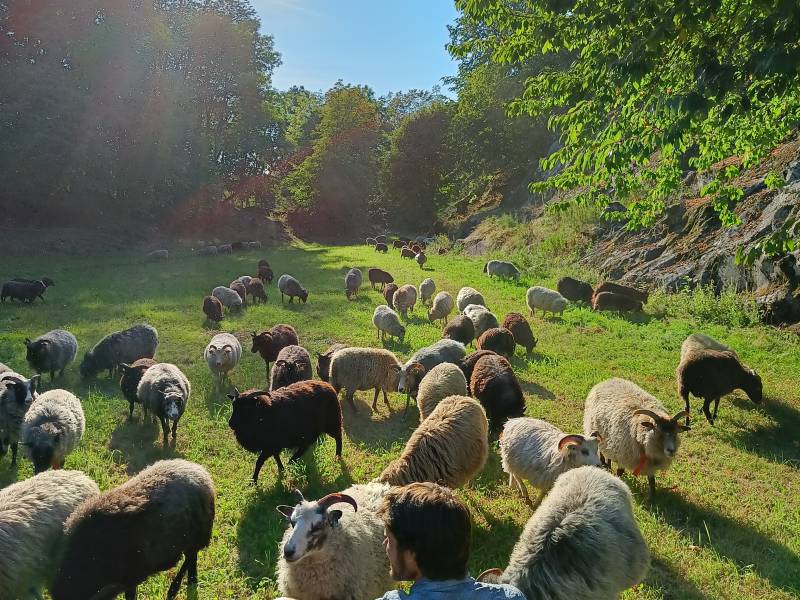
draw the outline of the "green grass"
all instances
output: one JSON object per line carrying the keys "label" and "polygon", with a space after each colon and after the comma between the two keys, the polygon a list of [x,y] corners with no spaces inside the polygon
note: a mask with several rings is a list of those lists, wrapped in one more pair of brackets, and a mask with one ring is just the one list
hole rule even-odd
{"label": "green grass", "polygon": [[[359,415],[345,408],[344,462],[335,461],[333,441],[327,438],[279,479],[272,460],[265,465],[257,488],[248,484],[256,457],[238,447],[226,423],[231,410],[227,399],[210,395],[213,386],[201,353],[213,332],[206,329],[200,307],[203,294],[239,275],[254,272],[257,258],[268,257],[276,273],[291,272],[311,291],[308,305],[282,304],[273,286],[268,303],[222,321],[223,330],[243,333],[285,322],[297,327],[302,344],[313,353],[336,341],[357,345],[379,345],[371,321],[372,309],[383,299],[367,286],[357,301],[345,301],[342,277],[349,266],[379,266],[392,272],[398,282],[418,284],[426,276],[454,295],[463,284],[477,287],[500,318],[511,310],[525,312],[524,293],[529,284],[554,285],[557,275],[541,265],[519,283],[491,281],[482,274],[482,263],[455,256],[431,256],[426,272],[392,252],[384,257],[365,247],[302,247],[265,250],[261,253],[202,259],[178,254],[165,264],[143,264],[140,259],[117,255],[90,258],[43,256],[3,262],[0,277],[48,275],[56,280],[42,305],[0,304],[0,361],[28,373],[22,340],[61,326],[77,335],[82,353],[107,333],[144,320],[159,328],[159,359],[176,363],[191,379],[194,389],[173,450],[162,450],[157,426],[142,423],[138,406],[131,422],[116,383],[104,378],[81,382],[75,363],[57,385],[73,390],[83,401],[88,427],[80,448],[66,459],[67,468],[83,470],[105,490],[122,482],[148,464],[163,457],[181,456],[207,466],[218,487],[218,509],[212,544],[201,556],[199,598],[270,598],[276,593],[274,576],[278,545],[284,525],[274,506],[293,502],[294,487],[313,497],[373,478],[400,451],[416,422],[400,418],[404,397],[393,393],[391,415],[381,403],[375,415],[369,409],[370,392],[358,393]],[[766,404],[754,405],[740,392],[723,399],[716,427],[696,418],[670,471],[657,479],[658,493],[651,508],[645,504],[646,481],[625,476],[634,494],[636,516],[652,552],[652,567],[644,583],[624,598],[669,598],[790,599],[800,593],[800,402],[800,346],[797,339],[764,326],[730,327],[696,320],[718,309],[712,308],[697,312],[659,309],[654,316],[626,319],[571,306],[562,318],[531,321],[540,343],[530,361],[520,349],[512,361],[526,393],[527,415],[544,418],[571,432],[581,430],[583,399],[594,384],[613,375],[629,378],[659,397],[675,413],[682,407],[673,379],[680,345],[687,334],[700,330],[730,344],[763,376]],[[475,522],[471,573],[504,564],[530,512],[509,487],[495,451],[473,485],[458,492],[470,508]],[[387,345],[402,358],[440,337],[440,327],[429,324],[418,307],[411,317],[405,342]],[[231,379],[241,388],[265,385],[264,363],[246,345],[243,360]],[[30,463],[22,458],[18,471],[11,471],[7,457],[0,462],[0,487],[33,475]],[[170,574],[161,574],[140,587],[141,598],[164,598]]]}

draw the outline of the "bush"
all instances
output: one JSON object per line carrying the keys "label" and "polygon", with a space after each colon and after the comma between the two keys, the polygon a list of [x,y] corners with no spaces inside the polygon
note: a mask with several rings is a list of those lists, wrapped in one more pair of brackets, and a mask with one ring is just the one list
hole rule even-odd
{"label": "bush", "polygon": [[758,308],[754,298],[745,294],[739,294],[732,290],[725,290],[717,296],[712,286],[703,286],[691,290],[685,289],[675,293],[667,293],[660,289],[650,295],[646,310],[652,313],[672,317],[694,318],[699,322],[712,323],[730,327],[744,327],[760,323]]}

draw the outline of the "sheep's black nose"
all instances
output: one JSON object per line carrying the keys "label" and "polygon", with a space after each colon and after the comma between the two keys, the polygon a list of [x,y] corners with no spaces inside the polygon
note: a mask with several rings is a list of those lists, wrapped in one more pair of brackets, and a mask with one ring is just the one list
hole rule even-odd
{"label": "sheep's black nose", "polygon": [[291,559],[295,553],[294,548],[289,547],[291,546],[286,545],[284,548],[283,555],[284,553],[284,558],[289,559]]}

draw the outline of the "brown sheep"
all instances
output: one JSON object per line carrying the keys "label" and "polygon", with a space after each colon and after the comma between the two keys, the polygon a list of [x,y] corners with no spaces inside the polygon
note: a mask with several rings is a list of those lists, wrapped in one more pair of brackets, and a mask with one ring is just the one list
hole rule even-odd
{"label": "brown sheep", "polygon": [[649,292],[612,282],[603,282],[595,289],[594,294],[595,296],[604,292],[612,292],[614,293],[628,296],[644,304],[646,303],[649,297]]}
{"label": "brown sheep", "polygon": [[386,285],[383,291],[383,294],[388,306],[394,310],[394,306],[393,301],[394,293],[400,288],[394,283],[390,283]]}
{"label": "brown sheep", "polygon": [[511,331],[515,341],[515,343],[525,348],[528,355],[530,355],[538,340],[533,335],[530,325],[526,318],[520,313],[513,312],[507,314],[502,324],[503,327]]}
{"label": "brown sheep", "polygon": [[470,389],[473,396],[477,398],[485,409],[489,419],[490,427],[493,432],[499,432],[508,418],[524,416],[525,404],[523,393],[519,382],[513,371],[511,365],[506,358],[495,354],[483,356],[476,361],[470,379]]}
{"label": "brown sheep", "polygon": [[258,352],[266,363],[267,377],[269,377],[270,369],[270,363],[275,361],[281,349],[290,345],[299,345],[299,341],[296,330],[289,325],[283,324],[279,324],[272,327],[271,329],[258,334],[254,330],[251,334],[252,340],[252,345],[251,352],[254,353]]}
{"label": "brown sheep", "polygon": [[393,241],[393,248],[398,249],[402,249],[405,244],[406,243],[402,240],[398,239]]}
{"label": "brown sheep", "polygon": [[408,248],[409,247],[404,247],[401,251],[401,258],[415,259],[416,254],[413,250]]}
{"label": "brown sheep", "polygon": [[275,275],[269,265],[259,265],[258,269],[258,273],[257,277],[263,282],[270,285]]}
{"label": "brown sheep", "polygon": [[478,340],[476,346],[478,350],[492,350],[507,358],[513,356],[516,343],[513,335],[511,331],[505,328],[490,328],[483,333]]}
{"label": "brown sheep", "polygon": [[384,243],[376,243],[374,247],[375,251],[384,253],[388,252],[388,248],[386,244]]}
{"label": "brown sheep", "polygon": [[642,303],[634,298],[629,296],[612,292],[601,292],[596,294],[593,298],[592,308],[596,311],[610,310],[620,312],[642,311]]}
{"label": "brown sheep", "polygon": [[448,339],[452,339],[460,342],[466,345],[472,342],[475,338],[475,330],[473,321],[467,316],[460,314],[447,323],[443,329],[442,337]]}
{"label": "brown sheep", "polygon": [[203,301],[203,311],[209,321],[216,323],[219,323],[223,318],[223,306],[220,300],[213,296],[206,296]]}
{"label": "brown sheep", "polygon": [[258,278],[253,278],[250,282],[249,286],[247,286],[247,291],[250,295],[254,303],[257,300],[263,303],[267,303],[267,295],[265,289],[264,284],[262,280]]}
{"label": "brown sheep", "polygon": [[573,302],[582,301],[590,305],[594,291],[591,285],[580,280],[569,277],[562,277],[557,283],[557,291],[564,297]]}
{"label": "brown sheep", "polygon": [[386,285],[394,282],[393,276],[389,273],[378,268],[370,268],[368,271],[368,277],[373,289],[375,289],[375,284],[380,283],[381,285],[381,290],[384,290]]}
{"label": "brown sheep", "polygon": [[469,387],[472,374],[475,365],[480,358],[489,355],[498,355],[494,350],[476,350],[465,357],[459,365],[463,373],[464,373],[467,384],[468,393],[470,393],[470,387]]}
{"label": "brown sheep", "polygon": [[235,281],[230,284],[230,289],[234,290],[239,295],[242,300],[242,304],[246,306],[247,290],[243,283]]}

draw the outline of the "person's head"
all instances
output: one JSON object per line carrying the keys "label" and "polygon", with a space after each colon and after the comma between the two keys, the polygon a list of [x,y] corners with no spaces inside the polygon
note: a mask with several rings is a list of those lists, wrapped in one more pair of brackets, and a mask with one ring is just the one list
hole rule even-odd
{"label": "person's head", "polygon": [[451,489],[432,483],[414,483],[409,485],[391,489],[385,497],[378,513],[385,525],[386,537],[384,544],[391,566],[392,577],[397,580],[415,580],[422,576],[433,580],[462,579],[466,574],[471,536],[471,522],[468,510]]}

